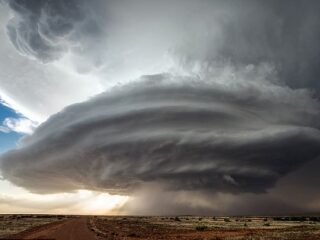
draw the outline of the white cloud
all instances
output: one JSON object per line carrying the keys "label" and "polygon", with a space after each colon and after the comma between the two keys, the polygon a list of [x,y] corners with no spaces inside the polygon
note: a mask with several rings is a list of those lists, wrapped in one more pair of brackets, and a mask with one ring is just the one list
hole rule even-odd
{"label": "white cloud", "polygon": [[31,134],[38,125],[37,123],[29,119],[25,118],[6,118],[3,122],[3,126],[0,127],[0,131],[2,128],[6,132],[14,131],[15,132],[25,134]]}
{"label": "white cloud", "polygon": [[1,126],[0,127],[0,132],[7,133],[11,131],[6,127],[2,126]]}

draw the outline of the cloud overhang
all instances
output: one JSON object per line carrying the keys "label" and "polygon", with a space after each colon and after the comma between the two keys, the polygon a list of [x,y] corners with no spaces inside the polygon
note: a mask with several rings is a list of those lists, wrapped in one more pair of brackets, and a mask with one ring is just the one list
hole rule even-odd
{"label": "cloud overhang", "polygon": [[[190,78],[182,77],[175,84],[171,81],[177,77],[166,74],[145,77],[140,83],[124,86],[102,94],[86,102],[73,105],[54,115],[36,129],[33,134],[22,139],[18,148],[1,156],[1,164],[2,174],[5,178],[18,185],[37,192],[60,192],[81,189],[103,190],[117,194],[129,194],[145,183],[159,182],[172,190],[196,190],[203,189],[207,191],[239,193],[244,192],[261,193],[274,186],[277,180],[305,163],[314,159],[319,155],[320,133],[314,123],[317,116],[317,111],[301,109],[289,101],[267,97],[268,94],[275,94],[273,88],[267,87],[263,89],[263,94],[258,86],[242,87],[243,95],[226,88],[223,84],[206,81],[194,83]],[[299,92],[292,91],[290,97],[294,98]]]}

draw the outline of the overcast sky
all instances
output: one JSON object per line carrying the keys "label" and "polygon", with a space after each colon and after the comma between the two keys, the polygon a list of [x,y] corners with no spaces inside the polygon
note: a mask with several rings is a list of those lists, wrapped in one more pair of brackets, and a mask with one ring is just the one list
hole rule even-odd
{"label": "overcast sky", "polygon": [[317,172],[320,166],[320,84],[319,80],[320,72],[320,1],[284,0],[280,1],[244,0],[235,1],[221,0],[200,1],[182,0],[159,1],[141,0],[136,1],[80,0],[1,0],[0,5],[0,145],[0,168],[2,179],[0,183],[0,212],[23,212],[127,214],[263,214],[315,213],[320,211],[320,178]]}

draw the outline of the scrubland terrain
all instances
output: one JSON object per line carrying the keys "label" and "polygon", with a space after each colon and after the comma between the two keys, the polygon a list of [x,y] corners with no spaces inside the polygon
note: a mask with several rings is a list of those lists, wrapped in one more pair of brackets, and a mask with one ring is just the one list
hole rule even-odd
{"label": "scrubland terrain", "polygon": [[99,240],[104,239],[126,239],[130,240],[139,239],[164,239],[217,240],[221,239],[234,240],[248,239],[255,240],[263,240],[268,239],[281,240],[285,239],[296,240],[313,240],[320,239],[320,217],[213,217],[191,216],[145,217],[123,216],[65,216],[43,215],[2,215],[0,223],[0,239],[46,239],[95,239]]}
{"label": "scrubland terrain", "polygon": [[26,230],[35,228],[44,225],[52,223],[56,223],[70,218],[70,216],[54,215],[44,215],[14,214],[10,215],[0,215],[0,239]]}
{"label": "scrubland terrain", "polygon": [[185,239],[200,240],[227,239],[231,240],[246,239],[299,239],[303,240],[310,239],[320,239],[320,218],[315,217],[311,218],[303,217],[232,217],[228,218],[222,217],[207,217],[185,216],[177,217],[95,217],[90,219],[90,228],[102,239]]}

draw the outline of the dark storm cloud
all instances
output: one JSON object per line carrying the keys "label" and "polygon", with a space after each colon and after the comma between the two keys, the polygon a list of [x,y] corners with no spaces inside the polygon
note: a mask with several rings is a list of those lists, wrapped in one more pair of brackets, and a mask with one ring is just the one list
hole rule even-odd
{"label": "dark storm cloud", "polygon": [[[271,1],[257,0],[227,1],[218,0],[214,1],[148,1],[140,0],[133,3],[129,1],[104,1],[96,0],[92,1],[74,0],[70,1],[60,0],[30,0],[26,1],[10,0],[9,4],[13,12],[13,17],[7,26],[9,36],[12,42],[21,53],[46,62],[57,59],[67,51],[75,53],[78,57],[74,60],[76,65],[86,68],[90,65],[103,65],[110,60],[109,69],[118,64],[124,68],[134,49],[140,49],[131,56],[136,60],[143,56],[154,59],[160,58],[165,51],[171,51],[186,69],[190,69],[190,65],[199,64],[209,68],[217,62],[230,61],[234,64],[246,65],[267,62],[274,65],[282,82],[293,88],[310,88],[319,92],[320,86],[318,82],[320,58],[320,49],[318,45],[320,38],[320,2],[316,0],[305,1],[299,0]],[[123,62],[119,64],[119,60],[123,58]]]}
{"label": "dark storm cloud", "polygon": [[[74,105],[53,116],[38,128],[33,135],[24,138],[18,148],[1,156],[1,168],[3,177],[18,185],[34,191],[42,192],[76,190],[81,188],[102,189],[114,193],[129,192],[146,183],[154,182],[163,184],[172,190],[200,190],[238,193],[243,192],[260,193],[273,186],[278,179],[319,155],[320,137],[315,120],[319,116],[314,107],[318,106],[306,92],[302,94],[298,91],[291,91],[285,88],[260,84],[251,86],[239,86],[233,89],[222,84],[203,82],[194,82],[188,78],[179,78],[168,75],[147,76],[142,82],[122,87],[103,94],[86,102]],[[310,108],[307,110],[291,101],[298,96],[309,103]],[[276,98],[283,95],[287,97]]]}
{"label": "dark storm cloud", "polygon": [[229,61],[235,64],[245,65],[267,62],[273,64],[278,72],[280,80],[285,84],[294,88],[310,88],[317,91],[319,97],[320,86],[318,80],[320,73],[319,69],[320,57],[320,49],[318,45],[320,38],[320,1],[302,1],[298,0],[288,1],[247,1],[243,1],[215,1],[207,2],[197,6],[188,23],[193,34],[189,39],[175,49],[182,63],[187,70],[196,63],[207,68],[216,63]]}
{"label": "dark storm cloud", "polygon": [[[37,59],[45,63],[58,59],[69,51],[73,51],[81,55],[83,54],[90,58],[95,51],[92,48],[92,43],[99,44],[98,38],[102,35],[101,22],[98,15],[102,13],[99,9],[99,1],[95,1],[91,4],[88,2],[80,0],[72,0],[68,1],[62,0],[29,0],[25,1],[15,0],[9,0],[8,4],[13,12],[13,18],[7,23],[7,31],[11,41],[19,52],[23,54]],[[97,12],[96,16],[92,11]]]}

